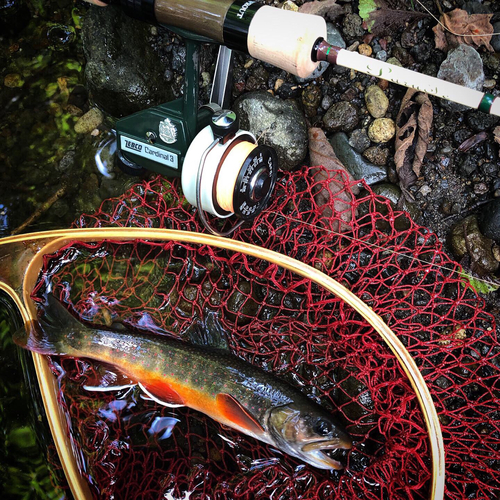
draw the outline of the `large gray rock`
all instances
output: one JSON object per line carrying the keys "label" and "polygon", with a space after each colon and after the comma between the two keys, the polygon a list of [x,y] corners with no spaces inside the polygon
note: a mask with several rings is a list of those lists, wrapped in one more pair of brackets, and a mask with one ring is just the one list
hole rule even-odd
{"label": "large gray rock", "polygon": [[[458,47],[449,51],[448,55],[441,65],[438,72],[437,77],[450,82],[476,90],[482,90],[485,77],[481,58],[479,54],[473,47],[463,44]],[[441,105],[445,108],[451,111],[460,112],[469,109],[468,107],[445,100],[441,100]]]}
{"label": "large gray rock", "polygon": [[330,138],[330,142],[336,155],[345,167],[352,175],[354,179],[359,180],[364,179],[368,185],[374,184],[387,179],[387,172],[385,167],[375,165],[369,162],[359,153],[350,146],[347,134],[340,132],[334,135]]}
{"label": "large gray rock", "polygon": [[258,139],[260,144],[265,144],[275,149],[279,159],[279,167],[284,170],[289,170],[302,163],[307,153],[308,141],[307,128],[304,116],[293,101],[279,99],[264,91],[247,93],[236,100],[233,109],[238,115],[240,122],[240,128],[251,131]]}
{"label": "large gray rock", "polygon": [[83,44],[87,62],[85,73],[87,84],[94,102],[101,108],[112,115],[120,117],[173,99],[169,84],[164,80],[165,67],[152,47],[151,27],[147,24],[130,18],[112,6],[106,8],[92,7],[86,15],[82,29]]}

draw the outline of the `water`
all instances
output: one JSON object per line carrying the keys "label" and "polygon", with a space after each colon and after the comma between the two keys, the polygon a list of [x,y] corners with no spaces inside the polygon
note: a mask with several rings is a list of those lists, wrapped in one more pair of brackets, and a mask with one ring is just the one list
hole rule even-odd
{"label": "water", "polygon": [[[50,439],[41,402],[37,393],[30,391],[30,386],[24,382],[24,374],[29,375],[31,381],[35,382],[34,368],[30,357],[12,343],[12,334],[21,324],[20,318],[7,306],[4,295],[0,295],[0,432],[2,436],[0,440],[0,490],[4,499],[42,499],[53,500],[66,498],[65,492],[57,484],[65,485],[63,477],[57,472],[58,466],[49,465],[47,461],[47,449]],[[56,457],[52,456],[53,461],[57,461]]]}
{"label": "water", "polygon": [[[9,235],[30,222],[20,232],[43,230],[69,227],[78,214],[85,210],[93,210],[110,192],[106,190],[99,191],[100,178],[113,176],[109,153],[112,146],[107,126],[103,125],[97,135],[78,135],[73,128],[79,117],[91,107],[84,84],[84,58],[79,34],[81,18],[88,6],[79,1],[77,6],[72,0],[47,1],[31,0],[0,0],[0,237]],[[12,343],[11,336],[21,323],[2,296],[0,304],[0,490],[4,499],[64,499],[67,493],[56,485],[65,483],[57,464],[49,465],[46,459],[57,461],[37,391],[32,394],[23,377],[28,374],[36,388],[31,358]],[[102,174],[96,166],[96,152],[103,170]]]}

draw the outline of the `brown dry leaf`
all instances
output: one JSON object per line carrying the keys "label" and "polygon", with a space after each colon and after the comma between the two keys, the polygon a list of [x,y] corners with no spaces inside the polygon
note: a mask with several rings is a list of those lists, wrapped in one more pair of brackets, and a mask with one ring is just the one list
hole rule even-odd
{"label": "brown dry leaf", "polygon": [[[469,14],[464,10],[460,9],[456,9],[448,13],[446,13],[439,18],[441,22],[451,33],[446,30],[439,24],[433,28],[435,35],[435,42],[436,48],[446,52],[452,48],[454,48],[461,44],[465,44],[477,47],[484,46],[488,50],[493,52],[494,50],[490,43],[494,31],[490,21],[493,14]],[[452,34],[457,32],[460,36]]]}
{"label": "brown dry leaf", "polygon": [[422,162],[427,150],[433,118],[433,110],[432,105],[427,95],[415,89],[408,89],[404,97],[396,120],[395,161],[402,188],[407,188],[415,183],[420,173]]}
{"label": "brown dry leaf", "polygon": [[499,145],[500,143],[500,126],[496,126],[493,131],[494,139]]}
{"label": "brown dry leaf", "polygon": [[337,4],[336,5],[336,0],[327,0],[319,1],[315,0],[304,4],[299,8],[299,12],[303,13],[310,14],[318,15],[322,17],[327,17],[331,20],[333,20],[341,15],[345,13],[343,7]]}
{"label": "brown dry leaf", "polygon": [[[347,223],[351,221],[352,217],[351,207],[352,199],[349,193],[346,192],[344,184],[338,179],[331,178],[328,187],[319,186],[315,193],[315,200],[319,207],[323,210],[322,215],[328,226],[331,225],[332,210],[329,201],[331,196],[335,197],[333,207],[336,212],[340,213],[340,219]],[[354,179],[337,157],[323,131],[319,128],[309,128],[309,149],[311,165],[323,166],[329,171],[334,171],[341,170],[346,173],[350,181],[354,181]],[[314,180],[319,183],[329,178],[328,173],[321,169],[313,169]],[[341,223],[331,229],[335,231],[345,231],[351,228],[347,225]],[[358,191],[355,186],[350,189],[356,195]]]}

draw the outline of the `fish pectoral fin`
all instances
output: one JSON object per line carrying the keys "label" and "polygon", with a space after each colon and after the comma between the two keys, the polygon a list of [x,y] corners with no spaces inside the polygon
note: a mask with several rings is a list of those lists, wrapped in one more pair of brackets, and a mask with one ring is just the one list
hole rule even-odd
{"label": "fish pectoral fin", "polygon": [[165,382],[155,382],[149,381],[147,382],[139,382],[139,387],[143,390],[145,394],[158,403],[170,407],[177,407],[186,406],[181,396]]}
{"label": "fish pectoral fin", "polygon": [[87,390],[92,391],[101,391],[99,392],[118,390],[135,386],[138,382],[119,370],[114,366],[103,363],[99,363],[99,365],[95,365],[94,368],[88,376],[87,374],[87,380],[83,387]]}
{"label": "fish pectoral fin", "polygon": [[231,395],[224,393],[219,393],[216,398],[218,408],[224,417],[238,426],[251,432],[255,435],[259,435],[265,432],[265,430],[252,414],[246,409]]}

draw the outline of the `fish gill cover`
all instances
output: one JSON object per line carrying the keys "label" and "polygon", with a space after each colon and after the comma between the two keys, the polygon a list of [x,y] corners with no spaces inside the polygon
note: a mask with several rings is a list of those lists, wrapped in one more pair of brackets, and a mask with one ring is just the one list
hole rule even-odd
{"label": "fish gill cover", "polygon": [[[346,304],[306,279],[261,260],[205,246],[173,242],[109,242],[72,244],[47,257],[33,297],[40,302],[48,286],[88,323],[109,325],[117,320],[132,328],[184,336],[194,320],[210,329],[224,329],[231,352],[293,384],[336,416],[354,439],[353,449],[343,458],[347,468],[332,472],[315,469],[258,441],[224,427],[198,412],[185,408],[167,408],[143,399],[137,389],[104,394],[86,391],[82,386],[101,368],[89,361],[51,357],[51,367],[60,380],[60,402],[66,412],[80,465],[96,498],[173,499],[416,499],[429,497],[431,466],[427,432],[417,398],[398,362],[371,327]],[[435,402],[444,437],[446,457],[446,499],[495,499],[500,493],[500,353],[493,318],[482,310],[483,302],[460,274],[460,268],[445,255],[436,236],[392,209],[388,201],[367,189],[355,198],[351,192],[358,189],[340,174],[324,171],[318,176],[306,168],[294,173],[284,173],[275,190],[270,207],[249,226],[239,229],[233,238],[257,244],[302,260],[340,281],[375,310],[404,343],[421,370]],[[79,217],[77,227],[129,226],[156,227],[201,231],[194,209],[184,202],[177,186],[158,177],[138,184],[122,197],[105,201],[97,213]],[[328,193],[326,205],[319,206],[313,197],[315,192]]]}

